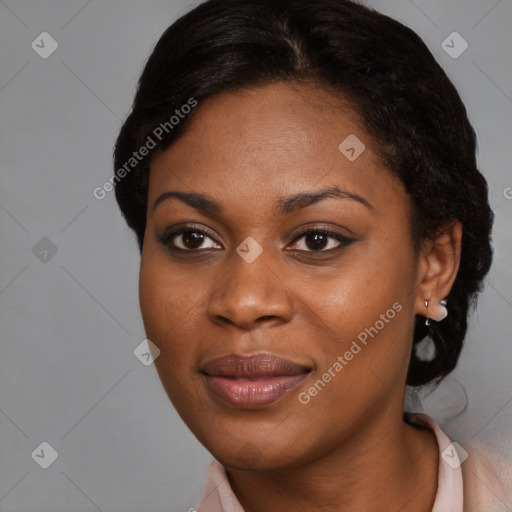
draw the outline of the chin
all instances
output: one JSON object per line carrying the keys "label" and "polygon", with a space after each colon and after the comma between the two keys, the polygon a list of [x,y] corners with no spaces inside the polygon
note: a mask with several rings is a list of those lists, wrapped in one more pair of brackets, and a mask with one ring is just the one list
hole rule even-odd
{"label": "chin", "polygon": [[265,471],[286,469],[298,465],[297,457],[297,453],[276,453],[266,449],[262,450],[249,441],[245,445],[241,446],[237,451],[231,451],[227,453],[223,451],[213,449],[209,452],[225,467],[241,471]]}
{"label": "chin", "polygon": [[204,429],[211,428],[211,424],[199,426],[199,431],[193,425],[189,425],[190,430],[203,445],[213,456],[217,460],[226,467],[243,471],[262,471],[286,469],[298,466],[308,459],[306,446],[289,435],[285,431],[278,436],[266,429],[261,429],[259,435],[252,429],[244,429],[243,425],[239,425],[235,433],[233,428],[218,428],[213,431]]}

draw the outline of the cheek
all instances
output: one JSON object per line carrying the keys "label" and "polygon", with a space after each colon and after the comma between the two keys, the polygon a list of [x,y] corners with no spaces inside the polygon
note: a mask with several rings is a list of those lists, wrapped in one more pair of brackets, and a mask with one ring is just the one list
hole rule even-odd
{"label": "cheek", "polygon": [[[408,365],[414,315],[406,294],[390,285],[390,279],[384,279],[385,283],[374,285],[371,290],[354,285],[335,283],[322,287],[323,308],[319,317],[328,327],[321,336],[316,337],[315,346],[310,347],[310,354],[314,354],[317,366],[306,387],[300,390],[301,394],[297,397],[299,411],[322,424],[323,447],[327,447],[336,441],[339,432],[349,432],[358,422],[367,423],[375,416],[389,407],[398,407]],[[306,424],[309,420],[305,417],[302,421]],[[311,317],[309,324],[317,320]]]}
{"label": "cheek", "polygon": [[353,259],[349,269],[343,269],[319,282],[315,277],[301,282],[300,294],[308,304],[305,314],[309,314],[308,325],[317,325],[314,330],[325,334],[318,336],[316,349],[319,377],[330,371],[336,378],[326,376],[326,380],[339,383],[330,385],[334,394],[340,393],[354,397],[375,391],[384,386],[392,386],[404,378],[408,365],[414,322],[414,296],[411,292],[414,282],[414,261],[410,251],[395,251],[384,243],[373,248],[367,247],[360,249],[361,256]]}
{"label": "cheek", "polygon": [[[201,289],[197,287],[195,283],[191,283],[172,268],[164,252],[155,250],[148,245],[144,249],[141,262],[139,281],[139,302],[146,334],[163,352],[177,351],[182,344],[178,342],[187,338],[184,331],[193,323],[192,316],[201,299]],[[173,343],[168,342],[173,339]]]}
{"label": "cheek", "polygon": [[300,293],[301,299],[307,302],[314,318],[330,327],[333,334],[340,333],[339,339],[343,341],[355,337],[366,328],[371,326],[390,310],[389,317],[395,318],[396,311],[391,308],[397,300],[403,307],[405,301],[410,301],[412,297],[407,297],[413,285],[413,274],[405,269],[411,268],[411,262],[407,256],[400,258],[394,251],[375,250],[369,245],[359,248],[356,254],[350,257],[345,267],[341,265],[328,274],[320,277],[314,274],[294,280],[293,287]]}
{"label": "cheek", "polygon": [[197,324],[197,306],[201,300],[201,296],[197,289],[175,270],[171,266],[165,252],[151,249],[150,244],[144,248],[141,263],[139,281],[139,301],[146,335],[160,350],[160,354],[155,360],[155,367],[169,398],[179,413],[193,414],[191,406],[200,402],[200,398],[197,393],[199,375],[196,370],[197,348],[194,344],[193,326]]}
{"label": "cheek", "polygon": [[[161,332],[166,323],[166,313],[168,301],[172,299],[167,281],[167,275],[165,269],[161,265],[157,265],[150,253],[144,248],[140,269],[139,282],[139,297],[140,307],[146,332],[148,336],[154,335]],[[154,342],[158,342],[158,337],[155,336]]]}

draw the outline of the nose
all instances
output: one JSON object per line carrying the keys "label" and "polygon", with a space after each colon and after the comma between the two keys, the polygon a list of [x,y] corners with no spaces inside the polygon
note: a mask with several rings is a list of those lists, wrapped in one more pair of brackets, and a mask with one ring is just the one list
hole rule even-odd
{"label": "nose", "polygon": [[254,261],[248,263],[234,251],[230,257],[230,261],[226,263],[229,268],[211,292],[208,302],[207,310],[211,321],[218,325],[232,324],[242,329],[248,330],[253,328],[260,327],[264,324],[282,324],[290,321],[293,312],[292,293],[278,273],[277,266],[271,264],[272,256],[269,251],[265,251]]}

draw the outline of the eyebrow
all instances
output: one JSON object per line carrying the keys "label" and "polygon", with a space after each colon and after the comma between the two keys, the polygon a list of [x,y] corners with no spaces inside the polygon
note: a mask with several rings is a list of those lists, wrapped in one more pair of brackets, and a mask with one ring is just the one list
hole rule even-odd
{"label": "eyebrow", "polygon": [[[356,194],[344,190],[337,187],[333,187],[311,192],[304,192],[284,197],[279,198],[275,206],[275,212],[279,215],[285,215],[297,210],[303,209],[324,199],[329,198],[336,198],[353,200],[369,208],[374,208],[366,199]],[[155,201],[153,205],[153,211],[163,202],[169,199],[174,198],[209,216],[221,216],[224,210],[222,204],[202,194],[174,191],[167,191],[160,195]]]}

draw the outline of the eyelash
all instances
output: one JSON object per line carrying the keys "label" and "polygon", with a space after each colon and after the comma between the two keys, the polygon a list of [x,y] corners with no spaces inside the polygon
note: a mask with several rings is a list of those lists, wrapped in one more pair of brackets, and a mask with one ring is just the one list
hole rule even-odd
{"label": "eyelash", "polygon": [[[212,240],[217,244],[219,244],[209,232],[199,226],[191,225],[186,225],[178,228],[168,233],[157,237],[158,241],[167,247],[170,252],[177,253],[195,253],[219,250],[214,248],[200,249],[184,249],[174,246],[172,242],[176,237],[185,233],[198,233],[204,235]],[[294,251],[310,253],[330,253],[341,249],[351,244],[354,240],[328,228],[320,226],[321,227],[309,227],[301,228],[291,243],[293,244],[308,234],[321,234],[336,240],[341,243],[337,247],[329,249],[311,250],[308,251],[296,249]]]}

